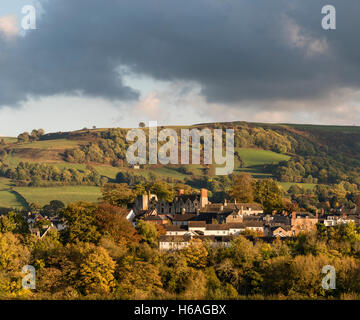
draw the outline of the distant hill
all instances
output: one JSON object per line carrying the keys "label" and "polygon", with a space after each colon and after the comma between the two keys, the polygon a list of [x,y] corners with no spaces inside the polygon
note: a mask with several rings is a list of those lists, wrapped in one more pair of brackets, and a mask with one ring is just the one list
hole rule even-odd
{"label": "distant hill", "polygon": [[[145,165],[139,170],[131,169],[124,158],[129,145],[126,141],[127,128],[104,128],[102,129],[86,129],[69,132],[61,132],[44,134],[34,141],[19,141],[15,138],[5,138],[0,145],[0,207],[14,207],[25,208],[24,199],[28,204],[37,200],[36,192],[26,192],[27,188],[52,188],[49,197],[53,197],[57,189],[65,202],[77,200],[71,193],[79,186],[78,199],[83,198],[89,188],[89,198],[96,201],[100,193],[93,190],[107,181],[119,181],[123,179],[133,184],[144,179],[163,179],[170,183],[193,183],[195,187],[214,174],[214,166],[194,165],[185,166],[177,165]],[[360,184],[360,127],[346,126],[326,126],[316,125],[251,123],[239,121],[223,123],[206,123],[189,126],[185,128],[207,128],[235,129],[235,168],[234,173],[247,172],[258,178],[272,177],[281,183],[286,188],[295,183],[301,183],[309,187],[319,184],[331,184],[346,181],[353,184]],[[47,201],[44,190],[41,190],[42,196],[39,202],[43,203]],[[184,127],[176,126],[168,126],[178,131]]]}

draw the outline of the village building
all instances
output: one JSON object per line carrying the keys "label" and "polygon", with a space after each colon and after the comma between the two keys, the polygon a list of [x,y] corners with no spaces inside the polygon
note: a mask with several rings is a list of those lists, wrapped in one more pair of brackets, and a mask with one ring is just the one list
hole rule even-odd
{"label": "village building", "polygon": [[291,218],[291,230],[293,231],[293,235],[296,236],[300,233],[302,232],[306,232],[311,231],[316,229],[316,225],[319,221],[317,212],[315,216],[311,213],[307,212],[293,212]]}
{"label": "village building", "polygon": [[169,236],[165,235],[160,237],[159,242],[159,249],[164,251],[173,250],[178,250],[183,249],[187,247],[191,244],[193,239],[199,239],[204,242],[211,246],[216,247],[229,247],[232,237],[226,236],[208,236],[210,237],[200,236],[187,235],[179,236]]}
{"label": "village building", "polygon": [[287,237],[292,237],[293,235],[293,231],[291,230],[291,226],[287,225],[284,225],[280,226],[270,226],[265,229],[265,236],[270,237],[278,237],[282,238]]}
{"label": "village building", "polygon": [[258,220],[247,220],[243,223],[216,224],[206,224],[205,221],[188,221],[188,225],[169,225],[163,226],[166,232],[166,236],[188,235],[196,235],[203,236],[206,238],[213,236],[235,236],[240,234],[246,230],[251,230],[256,232],[260,234],[264,232],[264,226],[262,221]]}
{"label": "village building", "polygon": [[351,222],[355,223],[357,226],[359,223],[359,217],[352,215],[346,216],[348,215],[342,214],[341,216],[337,215],[327,215],[318,219],[327,227],[332,227],[337,226],[343,224],[347,224]]}
{"label": "village building", "polygon": [[173,225],[186,226],[188,226],[189,221],[194,220],[197,216],[196,214],[190,213],[184,213],[182,214],[176,214],[172,216],[170,215],[168,215],[168,219],[170,220]]}

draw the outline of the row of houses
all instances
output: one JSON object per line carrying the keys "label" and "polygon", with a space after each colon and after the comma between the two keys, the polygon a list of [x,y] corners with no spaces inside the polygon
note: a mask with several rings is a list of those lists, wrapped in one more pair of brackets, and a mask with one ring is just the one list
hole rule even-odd
{"label": "row of houses", "polygon": [[[213,204],[208,201],[206,189],[202,189],[200,195],[184,196],[182,189],[172,202],[168,203],[162,201],[158,203],[156,197],[140,197],[135,204],[134,208],[128,218],[135,226],[139,219],[161,225],[165,230],[165,235],[160,238],[159,247],[164,250],[179,249],[189,245],[191,239],[199,239],[210,242],[214,246],[227,246],[232,238],[247,231],[254,231],[259,237],[270,238],[279,238],[296,237],[299,233],[314,230],[319,222],[328,227],[351,222],[359,225],[360,219],[360,212],[345,210],[336,214],[328,215],[321,213],[300,212],[264,214],[260,205],[256,203],[232,203],[226,202]],[[154,199],[147,203],[146,199]],[[136,203],[142,203],[138,207]]]}
{"label": "row of houses", "polygon": [[25,219],[28,224],[31,235],[32,234],[36,236],[41,239],[42,238],[52,229],[57,229],[55,230],[61,231],[65,229],[66,225],[64,221],[58,217],[50,217],[44,216],[38,213],[33,213],[29,212],[26,216]]}
{"label": "row of houses", "polygon": [[[144,195],[137,198],[132,208],[128,210],[126,217],[135,227],[139,220],[148,221],[162,226],[166,233],[161,237],[159,245],[161,249],[168,250],[189,245],[189,239],[197,239],[209,241],[213,246],[227,246],[232,238],[247,231],[255,232],[257,236],[268,238],[277,238],[296,237],[299,233],[314,230],[317,223],[322,223],[327,227],[353,222],[358,226],[360,222],[360,207],[349,210],[342,208],[337,212],[332,214],[301,212],[264,214],[260,205],[256,203],[241,203],[235,202],[211,203],[208,199],[206,189],[202,189],[199,195],[185,195],[182,189],[172,202],[158,201],[156,195]],[[66,227],[65,223],[57,217],[45,217],[38,213],[29,213],[26,217],[31,233],[41,238],[53,227],[60,231]]]}

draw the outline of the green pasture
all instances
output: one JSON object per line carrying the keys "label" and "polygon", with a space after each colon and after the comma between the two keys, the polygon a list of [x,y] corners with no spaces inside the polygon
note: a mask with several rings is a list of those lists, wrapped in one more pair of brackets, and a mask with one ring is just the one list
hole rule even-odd
{"label": "green pasture", "polygon": [[67,204],[73,202],[79,201],[98,202],[98,200],[101,195],[100,188],[93,186],[61,186],[57,187],[19,187],[13,188],[24,197],[28,203],[36,202],[44,205],[48,203],[52,200],[59,200]]}

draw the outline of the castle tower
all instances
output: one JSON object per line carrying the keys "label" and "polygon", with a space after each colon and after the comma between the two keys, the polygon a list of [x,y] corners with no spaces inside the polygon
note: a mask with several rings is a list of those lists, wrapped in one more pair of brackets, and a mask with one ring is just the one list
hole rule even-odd
{"label": "castle tower", "polygon": [[136,208],[139,210],[148,210],[149,208],[149,196],[146,194],[145,194],[138,196],[136,199]]}

